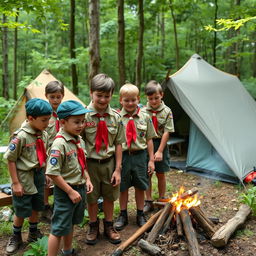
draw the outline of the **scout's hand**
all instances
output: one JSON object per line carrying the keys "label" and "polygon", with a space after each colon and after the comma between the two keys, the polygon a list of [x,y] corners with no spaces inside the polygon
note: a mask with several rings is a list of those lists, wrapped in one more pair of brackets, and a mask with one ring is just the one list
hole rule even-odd
{"label": "scout's hand", "polygon": [[24,192],[23,185],[22,187],[21,183],[17,182],[19,183],[13,183],[12,186],[12,190],[14,195],[19,197],[23,196]]}
{"label": "scout's hand", "polygon": [[121,181],[120,172],[118,171],[114,171],[114,172],[111,178],[111,183],[113,187],[118,186],[119,185]]}
{"label": "scout's hand", "polygon": [[154,156],[154,160],[157,161],[162,161],[163,159],[163,153],[158,151],[157,151]]}
{"label": "scout's hand", "polygon": [[152,175],[155,169],[154,161],[150,160],[148,163],[148,174],[151,175]]}
{"label": "scout's hand", "polygon": [[81,200],[81,196],[80,195],[76,190],[72,189],[68,194],[69,197],[74,204],[80,202]]}
{"label": "scout's hand", "polygon": [[50,187],[52,182],[50,181],[52,181],[46,174],[45,180],[45,184],[48,189]]}
{"label": "scout's hand", "polygon": [[87,194],[91,193],[93,190],[93,186],[90,179],[87,178],[86,185]]}

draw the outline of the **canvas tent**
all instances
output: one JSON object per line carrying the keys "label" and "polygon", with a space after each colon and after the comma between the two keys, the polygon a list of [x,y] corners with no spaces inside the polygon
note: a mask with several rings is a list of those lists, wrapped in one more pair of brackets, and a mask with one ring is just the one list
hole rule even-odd
{"label": "canvas tent", "polygon": [[[22,122],[26,119],[25,104],[29,99],[34,98],[41,98],[46,100],[45,95],[45,87],[50,81],[57,80],[48,70],[43,70],[25,89],[23,94],[19,99],[11,111],[10,110],[8,121],[9,119],[9,127],[10,133],[14,132],[15,130],[19,128]],[[69,89],[65,87],[64,90],[64,96],[63,101],[70,100],[74,100],[78,101],[84,105],[85,106],[86,105],[72,93]]]}
{"label": "canvas tent", "polygon": [[[185,134],[189,130],[189,140],[186,167],[186,171],[224,181],[236,183],[238,181],[242,181],[256,166],[256,134],[255,130],[256,124],[256,103],[243,86],[237,77],[219,70],[209,64],[198,55],[194,54],[186,64],[177,72],[171,76],[169,80],[164,81],[162,85],[165,91],[164,101],[171,107],[174,113],[174,122],[177,122],[178,130]],[[191,121],[188,127],[189,120]]]}

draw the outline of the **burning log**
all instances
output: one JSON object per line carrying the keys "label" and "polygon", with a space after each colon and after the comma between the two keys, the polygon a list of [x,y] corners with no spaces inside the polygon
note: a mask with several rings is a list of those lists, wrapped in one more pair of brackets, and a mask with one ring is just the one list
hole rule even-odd
{"label": "burning log", "polygon": [[176,225],[178,237],[182,237],[183,235],[183,230],[180,214],[177,212],[175,213]]}
{"label": "burning log", "polygon": [[191,219],[190,218],[189,213],[187,209],[182,209],[180,213],[180,215],[183,226],[184,231],[187,239],[189,252],[190,256],[201,256],[201,254],[199,248],[198,240],[197,239],[196,234],[192,225]]}
{"label": "burning log", "polygon": [[216,232],[213,236],[211,240],[213,246],[218,247],[222,247],[226,245],[228,241],[231,236],[235,231],[237,229],[243,225],[246,219],[251,212],[251,210],[249,206],[244,204],[240,206],[239,210],[233,218],[232,218],[224,225],[218,230]]}
{"label": "burning log", "polygon": [[123,251],[137,239],[144,233],[154,225],[154,224],[157,220],[161,214],[163,210],[161,210],[159,211],[150,217],[150,218],[146,223],[146,224],[141,227],[128,239],[124,242],[113,252],[111,256],[118,256],[122,255]]}
{"label": "burning log", "polygon": [[198,206],[194,206],[196,207],[191,207],[189,210],[192,215],[200,226],[202,227],[206,234],[208,238],[210,238],[214,235],[215,231],[213,227],[213,226],[210,225],[208,219],[203,213]]}
{"label": "burning log", "polygon": [[[214,224],[211,218],[208,218],[206,214],[200,206],[195,207],[197,208],[197,209],[200,213],[205,219],[208,223],[210,226],[214,227]],[[216,221],[216,218],[215,219]]]}

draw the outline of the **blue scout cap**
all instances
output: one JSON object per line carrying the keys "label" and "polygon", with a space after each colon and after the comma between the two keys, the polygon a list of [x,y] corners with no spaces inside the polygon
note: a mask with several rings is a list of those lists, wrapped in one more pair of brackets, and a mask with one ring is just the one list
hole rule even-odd
{"label": "blue scout cap", "polygon": [[38,98],[32,98],[34,99],[30,99],[25,105],[27,115],[30,115],[36,117],[38,116],[51,115],[53,110],[52,109],[51,105],[46,101],[42,99]]}
{"label": "blue scout cap", "polygon": [[63,119],[69,116],[81,115],[87,113],[87,112],[91,112],[91,110],[86,109],[80,102],[72,100],[69,100],[62,103],[61,103],[57,109],[57,114],[59,118],[59,119]]}

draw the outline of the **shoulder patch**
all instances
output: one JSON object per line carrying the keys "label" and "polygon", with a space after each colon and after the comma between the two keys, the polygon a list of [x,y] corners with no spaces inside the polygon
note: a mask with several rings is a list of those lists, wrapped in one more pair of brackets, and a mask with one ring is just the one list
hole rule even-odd
{"label": "shoulder patch", "polygon": [[16,145],[12,143],[9,145],[9,147],[10,151],[14,151],[16,149]]}
{"label": "shoulder patch", "polygon": [[54,166],[55,166],[58,162],[57,158],[53,157],[50,159],[50,164]]}
{"label": "shoulder patch", "polygon": [[51,150],[50,155],[52,157],[60,157],[61,154],[59,150]]}
{"label": "shoulder patch", "polygon": [[18,144],[20,140],[18,137],[14,137],[13,139],[12,137],[11,143],[14,144]]}

